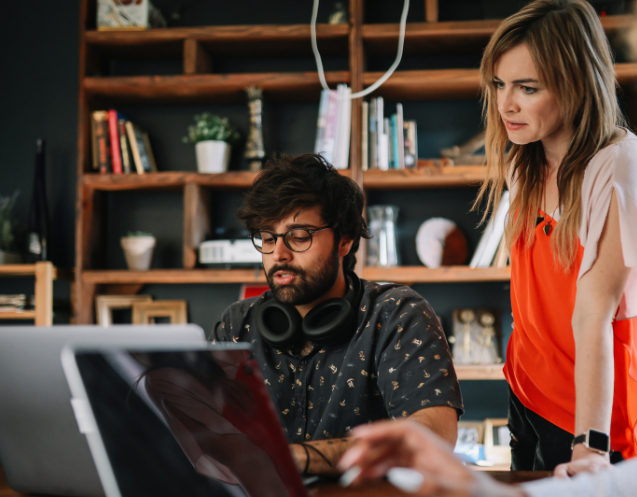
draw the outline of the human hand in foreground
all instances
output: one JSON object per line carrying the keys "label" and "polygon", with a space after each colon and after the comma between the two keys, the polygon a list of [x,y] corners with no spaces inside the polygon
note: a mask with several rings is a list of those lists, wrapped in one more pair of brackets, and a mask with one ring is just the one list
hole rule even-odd
{"label": "human hand in foreground", "polygon": [[461,497],[476,496],[524,496],[520,488],[503,485],[488,477],[468,469],[454,455],[451,447],[423,425],[410,421],[386,421],[357,427],[351,432],[356,444],[343,455],[337,467],[342,471],[346,471],[355,466],[360,467],[360,473],[351,483],[356,484],[368,480],[382,477],[393,467],[403,467],[418,471],[424,476],[424,481],[415,493],[419,496]]}
{"label": "human hand in foreground", "polygon": [[587,448],[582,444],[577,444],[574,447],[571,461],[557,466],[554,471],[554,476],[561,477],[570,477],[582,472],[594,473],[611,466],[609,455],[604,455],[594,452]]}

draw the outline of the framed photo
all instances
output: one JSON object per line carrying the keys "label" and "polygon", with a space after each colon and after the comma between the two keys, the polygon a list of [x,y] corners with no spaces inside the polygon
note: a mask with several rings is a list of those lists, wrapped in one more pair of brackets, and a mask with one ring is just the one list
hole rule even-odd
{"label": "framed photo", "polygon": [[480,421],[458,421],[458,434],[457,443],[462,444],[483,444],[484,423]]}
{"label": "framed photo", "polygon": [[507,425],[507,418],[487,418],[485,421],[485,433],[484,438],[485,458],[495,464],[510,465],[511,461],[510,443],[511,435]]}
{"label": "framed photo", "polygon": [[161,300],[149,302],[138,302],[133,305],[133,324],[155,324],[161,319],[166,319],[171,324],[183,324],[187,323],[187,302],[184,300]]}
{"label": "framed photo", "polygon": [[453,313],[453,332],[449,340],[452,345],[453,359],[455,364],[497,364],[502,362],[501,309],[455,309]]}
{"label": "framed photo", "polygon": [[113,325],[113,310],[128,309],[132,310],[134,303],[151,302],[153,298],[149,295],[99,295],[95,297],[96,315],[97,324],[106,327]]}

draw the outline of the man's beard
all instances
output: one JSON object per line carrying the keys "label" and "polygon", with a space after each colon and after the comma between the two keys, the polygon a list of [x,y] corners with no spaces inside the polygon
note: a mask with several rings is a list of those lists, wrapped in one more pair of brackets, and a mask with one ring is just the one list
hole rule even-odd
{"label": "man's beard", "polygon": [[[310,274],[301,268],[286,264],[279,264],[272,267],[266,276],[268,283],[275,298],[281,303],[296,306],[308,304],[317,300],[327,293],[335,284],[339,271],[338,244],[336,242],[334,248],[328,259],[323,262],[317,269]],[[297,275],[293,284],[281,286],[274,281],[274,273],[278,271],[285,271]]]}

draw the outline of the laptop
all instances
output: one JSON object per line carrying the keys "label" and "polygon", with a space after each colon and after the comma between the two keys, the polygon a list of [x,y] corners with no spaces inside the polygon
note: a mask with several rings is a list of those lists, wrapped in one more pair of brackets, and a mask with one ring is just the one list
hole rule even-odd
{"label": "laptop", "polygon": [[307,497],[307,492],[292,457],[276,411],[249,344],[205,344],[201,345],[126,347],[102,349],[91,347],[67,347],[62,353],[62,362],[71,391],[80,430],[85,434],[107,497],[231,497]]}
{"label": "laptop", "polygon": [[69,343],[80,343],[94,347],[133,344],[182,343],[204,343],[204,331],[196,325],[178,325],[128,326],[120,325],[107,328],[94,326],[56,326],[48,327],[14,326],[0,327],[0,461],[10,487],[18,492],[46,495],[101,497],[105,496],[85,437],[80,434],[70,401],[71,395],[62,368],[60,356],[63,347]]}

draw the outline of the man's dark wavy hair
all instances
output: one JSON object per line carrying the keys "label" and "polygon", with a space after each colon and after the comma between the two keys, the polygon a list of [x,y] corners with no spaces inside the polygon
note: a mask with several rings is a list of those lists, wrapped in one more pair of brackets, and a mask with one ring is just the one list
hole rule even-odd
{"label": "man's dark wavy hair", "polygon": [[370,238],[367,234],[367,224],[363,217],[364,196],[359,186],[351,179],[342,175],[319,154],[305,154],[295,156],[285,155],[275,156],[266,163],[266,168],[262,171],[246,194],[244,206],[237,212],[237,217],[243,221],[252,233],[264,227],[273,225],[296,210],[319,206],[323,220],[333,229],[336,244],[345,235],[354,241],[350,251],[343,259],[343,268],[346,273],[354,270],[361,237]]}

